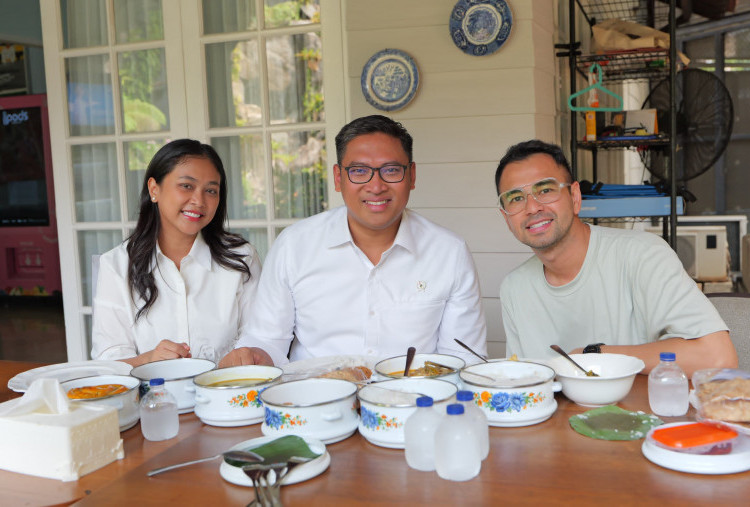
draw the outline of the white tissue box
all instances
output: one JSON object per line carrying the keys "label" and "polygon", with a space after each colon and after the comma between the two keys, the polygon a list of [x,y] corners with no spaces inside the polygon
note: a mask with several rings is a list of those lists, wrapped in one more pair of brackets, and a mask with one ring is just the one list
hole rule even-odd
{"label": "white tissue box", "polygon": [[[36,411],[19,415],[8,415],[0,417],[0,469],[65,481],[71,481],[124,457],[123,442],[120,437],[117,411],[114,407],[85,405],[81,403],[70,403],[68,413],[48,413]],[[20,398],[0,404],[5,405],[18,403]]]}

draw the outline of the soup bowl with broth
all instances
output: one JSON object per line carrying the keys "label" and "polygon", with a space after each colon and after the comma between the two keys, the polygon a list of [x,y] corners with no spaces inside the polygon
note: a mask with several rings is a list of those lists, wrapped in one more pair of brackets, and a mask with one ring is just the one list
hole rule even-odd
{"label": "soup bowl with broth", "polygon": [[216,426],[241,426],[255,424],[261,422],[264,417],[264,407],[259,394],[268,387],[277,383],[283,373],[281,369],[273,366],[251,365],[224,368],[210,371],[197,376],[193,380],[195,391],[195,414],[206,424]]}

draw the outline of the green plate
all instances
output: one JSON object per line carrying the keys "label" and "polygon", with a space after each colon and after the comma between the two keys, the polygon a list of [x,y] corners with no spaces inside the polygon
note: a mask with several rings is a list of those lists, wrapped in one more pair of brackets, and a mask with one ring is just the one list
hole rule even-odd
{"label": "green plate", "polygon": [[661,425],[663,421],[654,415],[641,412],[630,412],[614,405],[609,405],[587,411],[587,412],[570,417],[569,422],[572,428],[580,434],[593,438],[605,440],[636,440],[644,438],[651,428]]}
{"label": "green plate", "polygon": [[[303,438],[295,435],[288,435],[276,439],[254,448],[242,449],[254,452],[264,458],[263,463],[285,463],[292,457],[296,457],[314,459],[320,456],[320,454],[313,452]],[[224,458],[225,462],[233,466],[240,468],[247,464],[226,458]]]}

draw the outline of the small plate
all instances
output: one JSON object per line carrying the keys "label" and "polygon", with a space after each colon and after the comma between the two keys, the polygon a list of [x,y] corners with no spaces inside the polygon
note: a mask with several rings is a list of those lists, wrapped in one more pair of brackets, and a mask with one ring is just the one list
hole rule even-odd
{"label": "small plate", "polygon": [[[282,480],[282,485],[294,484],[307,480],[320,474],[328,468],[331,460],[330,455],[327,451],[325,445],[319,440],[303,437],[311,450],[317,453],[321,453],[321,456],[306,463],[297,466],[289,472],[287,476]],[[235,485],[253,487],[252,480],[239,468],[231,465],[222,460],[220,467],[220,474],[223,479]],[[233,446],[230,450],[249,450],[276,439],[279,436],[266,436],[245,441]],[[272,474],[270,480],[274,479]]]}
{"label": "small plate", "polygon": [[90,361],[83,361],[62,363],[45,366],[26,371],[19,374],[10,379],[8,383],[8,388],[16,392],[25,392],[34,380],[41,378],[55,378],[62,382],[79,378],[100,375],[112,374],[115,375],[128,375],[133,367],[129,364],[121,361],[113,361],[94,360]]}
{"label": "small plate", "polygon": [[654,415],[641,412],[633,412],[625,410],[615,405],[606,405],[569,417],[569,424],[577,432],[585,436],[598,439],[619,441],[636,440],[646,437],[647,433],[654,427],[661,427],[663,421]]}
{"label": "small plate", "polygon": [[[743,435],[739,435],[737,440],[734,444],[730,453],[722,455],[706,455],[692,454],[670,450],[658,446],[647,439],[642,446],[642,452],[648,460],[662,467],[682,472],[701,474],[727,474],[743,472],[750,469],[750,437]],[[666,424],[660,427],[669,427],[693,423],[692,421]]]}
{"label": "small plate", "polygon": [[478,56],[494,53],[505,43],[510,34],[512,26],[512,13],[505,0],[459,0],[455,5],[450,16],[449,27],[452,39],[455,45],[464,52],[471,55]]}
{"label": "small plate", "polygon": [[405,52],[397,49],[384,49],[374,54],[364,66],[361,76],[361,84],[362,92],[368,103],[379,110],[392,111],[405,107],[414,97],[419,85],[419,75],[417,67],[412,57]]}

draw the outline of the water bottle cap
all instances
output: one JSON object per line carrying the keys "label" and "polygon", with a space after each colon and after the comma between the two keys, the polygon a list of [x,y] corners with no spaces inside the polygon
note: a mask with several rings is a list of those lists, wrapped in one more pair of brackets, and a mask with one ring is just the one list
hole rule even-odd
{"label": "water bottle cap", "polygon": [[660,360],[668,362],[675,361],[676,357],[675,353],[671,352],[664,352],[660,353]]}
{"label": "water bottle cap", "polygon": [[151,386],[159,386],[164,384],[164,379],[162,378],[152,378],[154,379],[150,379],[149,384]]}
{"label": "water bottle cap", "polygon": [[417,407],[429,407],[433,406],[433,398],[432,398],[428,396],[422,396],[418,398],[417,397],[416,403]]}
{"label": "water bottle cap", "polygon": [[448,415],[460,415],[464,413],[464,406],[460,404],[450,404],[452,405],[448,405],[446,410]]}
{"label": "water bottle cap", "polygon": [[460,390],[459,392],[458,390],[456,397],[458,401],[473,401],[474,395],[472,391],[464,390]]}

